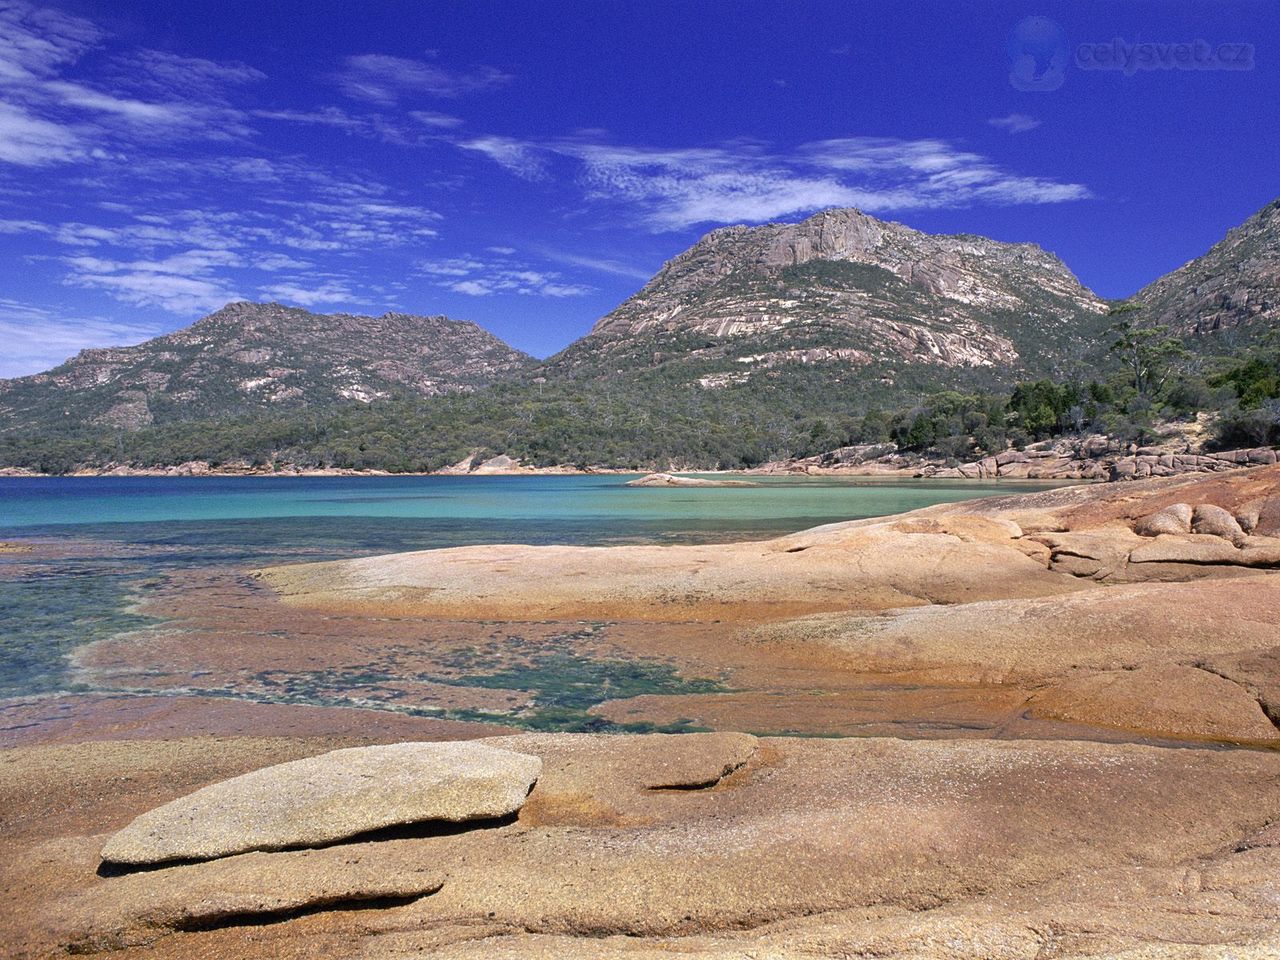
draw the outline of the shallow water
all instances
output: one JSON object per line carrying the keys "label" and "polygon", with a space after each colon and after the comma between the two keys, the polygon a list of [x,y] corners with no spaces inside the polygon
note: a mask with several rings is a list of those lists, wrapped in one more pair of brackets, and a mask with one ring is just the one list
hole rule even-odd
{"label": "shallow water", "polygon": [[[495,542],[599,544],[719,542],[775,535],[829,522],[896,513],[939,503],[1054,485],[866,479],[765,478],[753,488],[627,488],[628,475],[522,477],[0,478],[0,539],[34,549],[0,553],[0,698],[87,688],[68,671],[67,659],[78,647],[157,624],[134,609],[150,590],[162,591],[180,574],[185,584],[272,563]],[[619,675],[665,669],[659,664],[609,662],[600,669],[565,651],[538,664],[523,681],[501,663],[467,681],[475,686],[498,685],[537,691],[547,700],[541,716],[558,703],[549,690],[569,682],[583,704],[596,699],[592,683],[613,684]]]}
{"label": "shallow water", "polygon": [[[297,538],[325,537],[328,519],[392,520],[421,532],[437,528],[457,543],[469,525],[484,542],[499,528],[515,539],[531,535],[543,539],[562,531],[565,541],[592,542],[613,536],[679,534],[737,528],[747,533],[801,528],[817,523],[896,513],[938,503],[1009,492],[1012,484],[995,482],[819,478],[761,478],[758,488],[626,488],[627,475],[489,477],[0,478],[0,536],[52,527],[101,527],[112,524],[197,523],[297,519],[312,521],[291,532]],[[1019,484],[1016,489],[1039,489],[1052,485]]]}

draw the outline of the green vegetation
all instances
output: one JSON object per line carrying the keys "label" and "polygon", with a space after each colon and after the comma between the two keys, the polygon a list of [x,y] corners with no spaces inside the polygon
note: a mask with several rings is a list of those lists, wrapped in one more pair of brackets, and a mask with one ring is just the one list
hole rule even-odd
{"label": "green vegetation", "polygon": [[[615,376],[499,384],[470,394],[273,411],[230,418],[167,423],[133,431],[90,425],[0,435],[0,464],[56,474],[122,462],[142,469],[204,460],[216,466],[232,463],[422,472],[437,470],[477,453],[483,457],[505,454],[537,467],[563,464],[625,468],[747,469],[773,459],[810,456],[847,444],[886,443],[959,461],[1058,436],[1100,431],[1123,441],[1149,442],[1160,422],[1213,413],[1220,447],[1280,443],[1280,346],[1260,342],[1221,356],[1189,354],[1167,330],[1134,327],[1127,309],[1113,315],[1116,355],[1084,378],[1082,365],[1058,376],[993,387],[987,371],[896,365],[785,364],[711,390],[689,384],[690,363]],[[708,363],[707,373],[725,371],[725,365]]]}
{"label": "green vegetation", "polygon": [[1111,330],[1116,338],[1110,347],[1125,369],[1126,376],[1138,397],[1148,399],[1158,396],[1173,375],[1178,372],[1178,362],[1190,359],[1191,355],[1180,339],[1160,326],[1139,326],[1132,316],[1140,310],[1135,304],[1124,304],[1111,311],[1111,315],[1117,318]]}
{"label": "green vegetation", "polygon": [[783,268],[780,274],[781,281],[793,288],[804,289],[819,289],[854,290],[874,294],[882,294],[890,289],[902,296],[906,291],[907,284],[895,273],[877,265],[852,261],[813,260]]}
{"label": "green vegetation", "polygon": [[894,441],[901,449],[923,452],[931,450],[956,460],[1064,435],[1102,433],[1123,441],[1145,442],[1156,438],[1156,423],[1192,419],[1203,413],[1215,414],[1215,442],[1220,448],[1280,444],[1280,349],[1265,347],[1244,350],[1237,358],[1196,358],[1182,347],[1182,342],[1157,329],[1135,331],[1123,313],[1114,330],[1122,364],[1105,378],[1059,383],[1046,380],[1018,383],[1009,394],[940,392],[889,418],[873,410],[853,432],[858,442]]}

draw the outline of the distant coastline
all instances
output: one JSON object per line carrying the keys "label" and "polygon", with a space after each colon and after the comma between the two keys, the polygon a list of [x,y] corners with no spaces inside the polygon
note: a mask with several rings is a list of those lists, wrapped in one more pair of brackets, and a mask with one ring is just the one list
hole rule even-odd
{"label": "distant coastline", "polygon": [[166,467],[137,467],[129,465],[110,465],[51,474],[20,467],[0,467],[0,478],[77,477],[386,477],[441,476],[476,477],[615,475],[640,476],[651,474],[793,478],[931,479],[935,480],[1113,482],[1226,471],[1242,467],[1267,466],[1280,462],[1280,451],[1271,446],[1201,453],[1162,447],[1124,447],[1097,436],[1043,444],[959,464],[934,457],[907,454],[892,447],[866,445],[842,448],[817,457],[785,459],[746,469],[709,470],[670,465],[655,469],[568,465],[529,466],[505,455],[475,464],[470,459],[440,470],[395,472],[377,469],[335,468],[304,468],[286,463],[259,465],[240,463],[212,465],[206,461],[190,461]]}

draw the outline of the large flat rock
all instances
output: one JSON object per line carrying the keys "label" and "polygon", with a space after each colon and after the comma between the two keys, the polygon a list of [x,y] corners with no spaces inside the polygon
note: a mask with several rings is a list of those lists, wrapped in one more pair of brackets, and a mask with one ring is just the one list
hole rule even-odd
{"label": "large flat rock", "polygon": [[1268,649],[1280,643],[1275,626],[1280,620],[1280,577],[1262,575],[1243,579],[1119,585],[1055,597],[985,601],[949,606],[916,607],[874,616],[862,614],[822,614],[759,627],[745,636],[751,641],[778,652],[817,650],[842,669],[881,673],[908,672],[917,679],[950,683],[1042,683],[1079,669],[1104,670],[1128,669],[1147,663],[1190,662],[1202,657]]}
{"label": "large flat rock", "polygon": [[141,815],[107,842],[101,856],[108,863],[140,865],[185,860],[204,860],[245,852],[320,846],[381,828],[432,821],[459,822],[502,818],[519,810],[542,769],[539,758],[477,743],[453,743],[412,743],[343,749],[254,771],[204,788]]}
{"label": "large flat rock", "polygon": [[[96,877],[95,799],[113,789],[144,810],[151,785],[129,775],[130,767],[91,761],[101,744],[11,751],[12,778],[0,778],[0,827],[20,816],[11,797],[41,769],[44,787],[83,812],[43,843],[16,845],[5,834],[0,884],[9,896],[0,918],[0,940],[15,956],[46,957],[157,941],[148,956],[267,958],[330,956],[612,956],[606,945],[695,956],[788,957],[872,956],[896,960],[1024,960],[1039,956],[1111,956],[1146,943],[1241,944],[1280,937],[1274,898],[1280,854],[1267,833],[1280,819],[1280,755],[1273,750],[1175,749],[1084,742],[841,740],[715,737],[535,735],[505,738],[501,745],[542,759],[545,771],[515,823],[496,828],[362,842],[307,852],[258,853],[116,877]],[[205,755],[226,762],[243,744],[200,741]],[[192,757],[185,752],[153,760],[178,776]],[[652,789],[678,768],[691,779],[687,789]],[[746,757],[746,763],[709,787],[698,784]],[[93,776],[70,761],[83,755]]]}
{"label": "large flat rock", "polygon": [[[1157,580],[1179,581],[1248,575],[1280,565],[1280,541],[1262,519],[1280,496],[1280,465],[1202,477],[1074,487],[1045,492],[938,505],[902,515],[829,524],[773,540],[697,546],[626,545],[614,547],[483,545],[267,568],[257,573],[291,606],[353,614],[528,620],[595,618],[655,621],[717,620],[755,622],[828,611],[877,612],[896,608],[1066,594],[1104,583]],[[1206,517],[1258,513],[1255,535],[1235,542],[1206,534],[1149,539],[1133,531],[1142,519],[1174,506],[1188,507]]]}
{"label": "large flat rock", "polygon": [[1266,715],[1255,697],[1243,686],[1203,669],[1177,665],[1160,665],[1127,670],[1116,670],[1071,677],[1034,699],[1030,707],[1032,715],[1176,736],[1190,735],[1234,741],[1274,742],[1280,740],[1280,730]]}
{"label": "large flat rock", "polygon": [[51,934],[73,953],[95,952],[145,944],[170,931],[196,931],[228,925],[263,923],[321,909],[355,909],[371,905],[391,905],[436,893],[445,881],[443,872],[427,864],[391,863],[370,843],[350,848],[243,854],[211,862],[186,865],[102,880],[88,890],[51,908],[45,921]]}
{"label": "large flat rock", "polygon": [[626,735],[612,734],[527,734],[486,741],[543,758],[545,766],[536,788],[519,817],[520,824],[541,827],[559,825],[625,826],[653,823],[673,796],[686,809],[699,804],[714,804],[731,779],[745,768],[758,753],[759,739],[746,733],[711,733]]}
{"label": "large flat rock", "polygon": [[830,525],[769,541],[691,546],[631,545],[608,547],[493,545],[442,549],[264,569],[259,573],[291,606],[377,615],[507,619],[614,618],[656,621],[773,619],[826,610],[871,610],[1012,596],[1044,596],[1082,589],[1074,578],[1050,572],[1020,546],[1018,526],[986,517],[957,517],[904,524],[894,520]]}

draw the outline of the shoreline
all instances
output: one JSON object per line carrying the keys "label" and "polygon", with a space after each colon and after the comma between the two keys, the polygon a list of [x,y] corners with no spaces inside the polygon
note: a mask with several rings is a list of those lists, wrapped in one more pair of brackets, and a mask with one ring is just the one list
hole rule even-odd
{"label": "shoreline", "polygon": [[[0,934],[20,955],[207,956],[418,955],[633,960],[663,952],[725,960],[754,955],[918,957],[921,942],[964,937],[954,960],[987,960],[995,943],[1031,957],[1051,929],[1063,957],[1110,956],[1172,941],[1212,946],[1223,960],[1246,940],[1270,956],[1280,937],[1266,883],[1280,867],[1279,724],[1280,466],[1121,484],[1074,484],[1032,493],[1015,480],[993,497],[927,507],[731,544],[445,547],[327,561],[305,558],[254,570],[194,569],[147,590],[141,611],[161,625],[106,636],[74,655],[78,674],[94,691],[0,700],[0,882],[12,893]],[[313,840],[312,811],[288,808],[303,842],[283,851],[236,845],[254,823],[239,818],[242,775],[282,777],[308,757],[342,775],[349,748],[461,740],[513,753],[538,771],[511,814]],[[220,834],[213,856],[174,865],[161,849],[141,870],[113,869],[106,850],[143,818],[169,829],[162,803],[189,803],[197,790]],[[1188,888],[1188,869],[1212,882]]]}
{"label": "shoreline", "polygon": [[214,466],[206,461],[189,461],[164,467],[137,467],[115,464],[60,473],[47,473],[20,467],[0,467],[0,478],[81,477],[398,477],[437,476],[480,477],[542,476],[648,476],[665,473],[680,476],[758,479],[778,477],[917,479],[998,481],[1013,480],[1079,482],[1115,482],[1184,475],[1207,475],[1244,467],[1270,466],[1280,461],[1280,451],[1268,446],[1208,452],[1184,441],[1148,446],[1122,444],[1102,434],[1045,441],[967,462],[905,452],[884,444],[844,447],[816,456],[772,461],[753,467],[726,469],[699,469],[673,465],[633,468],[560,464],[541,467],[524,465],[517,459],[502,454],[479,462],[476,455],[434,471],[396,471],[332,467],[301,468],[287,463],[257,466],[241,462]]}
{"label": "shoreline", "polygon": [[[8,479],[66,479],[143,478],[197,480],[236,478],[271,479],[310,478],[372,478],[453,477],[480,479],[498,477],[600,476],[639,477],[647,476],[648,472],[640,470],[604,469],[575,471],[561,470],[539,470],[465,473],[437,472],[335,471],[322,470],[289,472],[245,471],[212,471],[196,474],[167,472],[162,470],[110,471],[80,471],[64,474],[0,471],[0,481]],[[1055,483],[1064,485],[1106,482],[1088,479],[1060,478],[933,476],[916,472],[889,473],[881,471],[860,473],[855,471],[839,470],[821,472],[761,474],[746,470],[689,470],[674,473],[683,477],[747,477],[763,481],[762,486],[774,481],[838,480],[881,481],[888,483],[917,480],[1011,485]]]}

